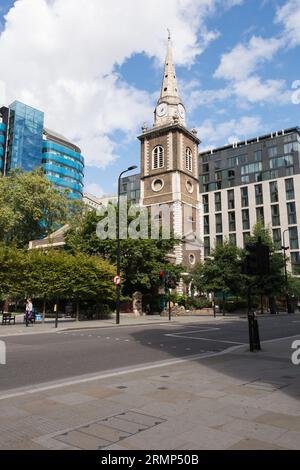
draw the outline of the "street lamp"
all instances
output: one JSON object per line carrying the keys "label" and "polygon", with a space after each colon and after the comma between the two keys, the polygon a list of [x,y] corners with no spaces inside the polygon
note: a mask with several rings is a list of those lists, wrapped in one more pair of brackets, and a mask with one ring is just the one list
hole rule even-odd
{"label": "street lamp", "polygon": [[[130,171],[137,169],[137,166],[133,165],[135,166],[131,166],[127,169],[120,173],[118,180],[118,198],[117,209],[118,213],[117,218],[117,278],[119,279],[120,277],[120,204],[121,182],[122,175]],[[116,302],[116,324],[120,324],[120,299],[121,285],[119,280],[118,282],[116,282],[116,291],[117,295]]]}
{"label": "street lamp", "polygon": [[287,261],[286,252],[289,248],[289,246],[286,246],[285,243],[285,233],[289,231],[289,229],[287,229],[283,231],[283,246],[280,248],[283,250],[284,254],[284,265],[285,277],[286,297],[286,305],[287,311],[288,313],[292,313],[289,296],[288,289],[288,284],[287,265]]}

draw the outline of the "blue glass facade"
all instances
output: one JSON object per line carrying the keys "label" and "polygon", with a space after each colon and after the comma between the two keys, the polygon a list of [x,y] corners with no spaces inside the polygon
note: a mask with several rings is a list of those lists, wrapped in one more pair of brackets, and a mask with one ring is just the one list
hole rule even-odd
{"label": "blue glass facade", "polygon": [[7,170],[9,171],[19,168],[25,171],[31,171],[41,166],[44,122],[44,113],[17,101],[9,106],[10,111],[9,130],[9,142],[8,149]]}
{"label": "blue glass facade", "polygon": [[83,194],[83,181],[84,161],[79,148],[66,141],[65,143],[49,132],[45,132],[46,139],[43,143],[43,167],[48,178],[58,188],[69,191],[69,197],[73,199],[81,199]]}
{"label": "blue glass facade", "polygon": [[20,169],[24,171],[31,171],[37,168],[43,168],[49,180],[60,190],[68,190],[70,198],[81,199],[83,194],[83,181],[84,159],[79,148],[62,136],[44,128],[44,113],[22,103],[16,101],[8,107],[10,108],[0,108],[0,173],[7,175],[10,170]]}

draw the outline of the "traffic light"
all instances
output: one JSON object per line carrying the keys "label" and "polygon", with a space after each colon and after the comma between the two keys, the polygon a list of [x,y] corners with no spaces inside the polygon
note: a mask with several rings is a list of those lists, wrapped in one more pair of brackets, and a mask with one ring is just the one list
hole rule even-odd
{"label": "traffic light", "polygon": [[163,285],[165,284],[165,273],[164,271],[160,271],[159,274],[159,276],[160,284]]}
{"label": "traffic light", "polygon": [[262,245],[261,241],[254,243],[247,243],[246,248],[247,253],[245,259],[242,273],[251,276],[257,276],[257,275],[261,276],[265,275],[269,273],[270,265],[270,252],[269,247],[263,244]]}

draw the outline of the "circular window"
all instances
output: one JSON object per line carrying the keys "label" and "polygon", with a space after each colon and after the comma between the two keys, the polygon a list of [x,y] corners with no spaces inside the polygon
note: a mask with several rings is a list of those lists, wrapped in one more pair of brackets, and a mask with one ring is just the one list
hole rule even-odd
{"label": "circular window", "polygon": [[190,264],[194,265],[196,261],[196,258],[194,254],[190,254],[189,256],[189,260]]}
{"label": "circular window", "polygon": [[186,183],[186,187],[188,192],[191,193],[192,193],[194,188],[192,183],[189,179]]}
{"label": "circular window", "polygon": [[158,192],[162,190],[164,186],[164,181],[161,179],[157,179],[152,182],[152,190],[156,192]]}

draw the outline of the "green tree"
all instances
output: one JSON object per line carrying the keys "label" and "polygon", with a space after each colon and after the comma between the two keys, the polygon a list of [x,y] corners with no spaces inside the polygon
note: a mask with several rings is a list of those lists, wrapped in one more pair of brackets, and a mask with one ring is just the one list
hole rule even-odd
{"label": "green tree", "polygon": [[[159,286],[159,270],[171,271],[177,279],[182,268],[174,265],[166,260],[167,255],[171,252],[177,241],[172,237],[164,241],[161,236],[158,240],[146,239],[133,239],[129,237],[121,242],[121,268],[123,279],[123,295],[129,295],[138,290],[144,293],[151,293],[156,291]],[[115,239],[110,239],[102,240],[97,236],[96,229],[98,222],[102,220],[104,216],[100,216],[93,210],[83,214],[80,224],[73,224],[67,236],[66,243],[67,241],[66,249],[70,252],[74,254],[82,252],[91,255],[98,255],[111,263],[116,264],[116,251],[117,243]],[[128,225],[132,222],[133,218],[128,217]],[[148,226],[148,232],[150,235],[150,223]]]}
{"label": "green tree", "polygon": [[14,246],[9,247],[2,244],[0,244],[0,298],[2,301],[10,298],[19,299],[23,299],[26,295],[26,289],[28,282],[28,278],[29,274],[27,260],[27,253],[21,250],[19,250]]}
{"label": "green tree", "polygon": [[238,295],[240,293],[242,285],[241,280],[241,250],[234,245],[228,242],[224,242],[226,243],[217,245],[212,253],[212,256],[203,263],[199,263],[194,269],[193,274],[194,283],[197,288],[202,291],[216,293],[221,291],[223,299],[223,314],[224,312],[225,298],[226,294],[231,293],[234,295]]}
{"label": "green tree", "polygon": [[66,223],[70,217],[74,215],[78,203],[70,201],[67,196],[67,192],[63,193],[54,188],[52,184],[43,173],[41,169],[36,171],[25,173],[18,171],[13,172],[7,177],[0,177],[0,240],[8,245],[14,243],[19,247],[27,247],[28,241],[45,237],[60,226]]}

